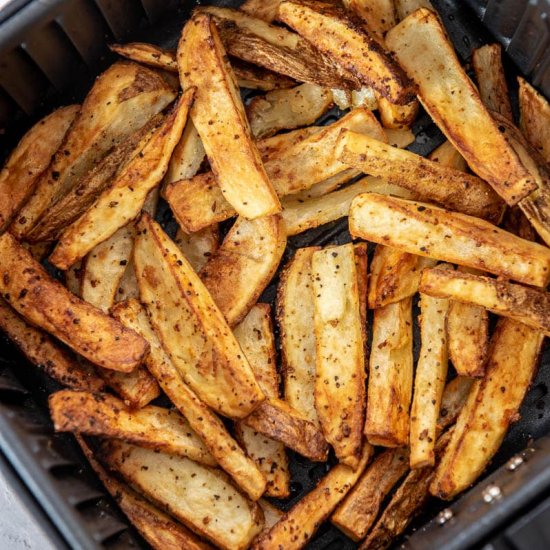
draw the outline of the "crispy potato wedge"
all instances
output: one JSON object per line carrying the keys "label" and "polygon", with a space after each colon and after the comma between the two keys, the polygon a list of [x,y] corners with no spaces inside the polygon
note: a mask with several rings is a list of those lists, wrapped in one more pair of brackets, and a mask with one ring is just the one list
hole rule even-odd
{"label": "crispy potato wedge", "polygon": [[332,104],[332,98],[328,89],[312,84],[307,83],[293,88],[272,91],[262,96],[255,96],[247,107],[246,111],[252,133],[257,139],[269,136],[285,129],[292,129],[312,124],[329,109]]}
{"label": "crispy potato wedge", "polygon": [[178,72],[176,56],[174,50],[168,50],[156,45],[146,43],[134,42],[135,43],[117,44],[108,45],[110,50],[130,60],[160,69],[174,72]]}
{"label": "crispy potato wedge", "polygon": [[450,141],[446,141],[429,154],[428,158],[433,161],[441,164],[450,168],[464,172],[468,171],[468,166],[465,160]]}
{"label": "crispy potato wedge", "polygon": [[109,441],[103,443],[99,453],[99,458],[109,469],[118,473],[133,487],[195,532],[209,540],[218,547],[228,550],[245,550],[251,541],[263,527],[263,513],[258,505],[249,501],[232,486],[225,474],[185,458],[165,454],[127,444],[120,441]]}
{"label": "crispy potato wedge", "polygon": [[167,184],[182,179],[192,178],[198,171],[205,157],[205,150],[199,135],[192,121],[188,120],[180,140],[174,149],[169,164],[163,183]]}
{"label": "crispy potato wedge", "polygon": [[322,430],[326,439],[334,449],[339,461],[354,469],[358,467],[361,456],[365,408],[365,377],[363,323],[360,305],[359,278],[366,280],[366,271],[356,269],[354,244],[348,244],[315,251],[311,259],[311,283],[313,287],[314,307],[314,327],[316,343],[315,392],[315,406]]}
{"label": "crispy potato wedge", "polygon": [[430,493],[444,499],[450,499],[464,490],[478,478],[498,449],[511,423],[518,419],[519,408],[536,371],[539,355],[544,337],[542,333],[523,324],[510,319],[500,319],[492,338],[486,373],[483,378],[475,381],[466,403],[460,414],[449,444],[436,470],[435,476],[430,486]]}
{"label": "crispy potato wedge", "polygon": [[401,447],[409,442],[409,409],[412,396],[413,376],[412,333],[412,302],[410,297],[398,302],[374,310],[373,333],[369,369],[368,390],[365,433],[370,443],[390,447]]}
{"label": "crispy potato wedge", "polygon": [[96,459],[91,449],[80,435],[76,435],[77,441],[89,463],[107,490],[133,525],[150,545],[155,550],[174,550],[184,548],[188,550],[213,550],[209,544],[201,540],[193,533],[184,526],[159,509],[137,493],[128,486],[106,471]]}
{"label": "crispy potato wedge", "polygon": [[134,252],[134,259],[141,300],[145,305],[164,348],[183,378],[204,402],[220,413],[233,418],[243,418],[255,409],[265,398],[256,381],[249,365],[223,316],[205,287],[182,253],[151,217],[144,213],[139,223]]}
{"label": "crispy potato wedge", "polygon": [[195,271],[199,272],[219,248],[219,229],[217,223],[194,233],[187,233],[180,228],[176,234],[174,241],[175,243],[185,256]]}
{"label": "crispy potato wedge", "polygon": [[216,462],[198,436],[194,433],[186,419],[176,412],[163,408],[150,405],[135,411],[126,410],[123,402],[108,394],[95,394],[83,391],[64,390],[51,394],[49,398],[50,413],[56,432],[75,432],[81,434],[98,436],[110,439],[120,439],[129,443],[167,453],[188,458],[197,462],[211,466],[216,466]]}
{"label": "crispy potato wedge", "polygon": [[450,298],[458,301],[475,304],[483,307],[496,314],[514,319],[540,331],[546,335],[550,335],[550,293],[541,290],[528,287],[493,278],[462,272],[448,272],[435,268],[423,271],[420,286],[420,291],[435,297]]}
{"label": "crispy potato wedge", "polygon": [[547,100],[530,85],[525,79],[518,77],[519,93],[520,128],[525,137],[531,144],[543,157],[547,163],[550,163],[550,145],[548,123],[550,120],[550,106]]}
{"label": "crispy potato wedge", "polygon": [[224,197],[244,217],[253,218],[274,214],[280,211],[280,203],[266,172],[258,151],[253,141],[243,105],[236,86],[234,74],[225,57],[225,51],[215,26],[210,16],[206,14],[196,13],[184,27],[177,54],[181,82],[184,89],[193,86],[197,87],[195,103],[191,111],[191,117],[204,145],[205,151]]}
{"label": "crispy potato wedge", "polygon": [[176,96],[160,75],[149,69],[130,62],[117,62],[104,72],[96,81],[82,105],[80,112],[69,129],[61,146],[48,167],[37,182],[35,191],[13,222],[10,229],[16,237],[20,238],[26,235],[39,220],[43,213],[73,188],[75,184],[105,156],[109,149],[128,138],[131,134],[143,126],[149,119],[167,106]]}
{"label": "crispy potato wedge", "polygon": [[281,0],[246,0],[240,7],[241,10],[248,14],[268,22],[273,21],[276,17]]}
{"label": "crispy potato wedge", "polygon": [[500,44],[496,43],[494,44],[488,44],[473,50],[472,57],[472,63],[476,78],[481,99],[488,110],[498,112],[503,116],[513,122],[513,115],[510,101],[508,88],[502,63],[502,48]]}
{"label": "crispy potato wedge", "polygon": [[266,485],[266,480],[254,463],[244,452],[229,433],[221,421],[197,396],[185,383],[163,348],[151,325],[144,308],[136,299],[118,304],[113,310],[113,315],[123,323],[143,336],[150,344],[150,352],[145,361],[147,367],[159,383],[164,392],[184,417],[188,420],[191,427],[202,440],[216,461],[253,500],[257,500],[263,493]]}
{"label": "crispy potato wedge", "polygon": [[376,140],[367,135],[348,131],[343,131],[339,139],[336,151],[339,160],[366,173],[383,178],[390,183],[404,187],[416,194],[420,200],[437,203],[449,209],[498,223],[502,215],[504,203],[496,193],[481,179],[463,172],[446,167],[408,151],[397,148]]}
{"label": "crispy potato wedge", "polygon": [[66,269],[84,256],[98,244],[109,238],[119,229],[135,218],[141,210],[149,193],[161,182],[167,170],[171,155],[181,136],[194,95],[194,89],[191,88],[184,93],[172,111],[153,135],[140,154],[133,158],[117,176],[111,187],[105,190],[91,208],[87,211],[63,233],[50,259],[51,263],[61,269]]}
{"label": "crispy potato wedge", "polygon": [[30,323],[45,330],[66,344],[78,353],[99,366],[123,372],[130,372],[140,364],[148,349],[147,342],[133,331],[129,330],[94,307],[84,302],[71,293],[51,277],[45,270],[15,239],[11,234],[6,233],[0,237],[0,270],[2,274],[0,282],[0,293],[7,302]]}
{"label": "crispy potato wedge", "polygon": [[383,44],[385,33],[397,24],[395,9],[393,0],[343,0],[343,5],[350,11],[359,17],[368,30],[379,43]]}
{"label": "crispy potato wedge", "polygon": [[361,459],[356,471],[344,464],[339,464],[332,468],[326,476],[319,482],[315,488],[299,501],[268,531],[262,534],[254,543],[252,547],[255,550],[276,550],[282,548],[290,550],[303,548],[315,533],[319,527],[328,517],[357,481],[372,457],[373,448],[366,442],[363,447]]}
{"label": "crispy potato wedge", "polygon": [[355,19],[341,7],[334,3],[305,0],[285,0],[279,7],[278,18],[292,28],[322,52],[331,56],[347,70],[358,77],[362,84],[372,87],[382,96],[396,104],[402,105],[408,103],[415,98],[415,88],[405,73],[365,31],[360,20]]}
{"label": "crispy potato wedge", "polygon": [[0,195],[2,199],[0,206],[0,231],[4,231],[22,206],[32,193],[42,172],[49,166],[52,157],[58,150],[69,128],[80,110],[80,105],[71,105],[59,109],[42,119],[31,128],[23,137],[8,158],[0,173]]}
{"label": "crispy potato wedge", "polygon": [[239,217],[218,249],[210,258],[200,271],[200,278],[229,325],[233,326],[242,321],[271,280],[279,265],[286,246],[286,231],[281,217],[277,215],[249,220]]}
{"label": "crispy potato wedge", "polygon": [[[536,189],[536,184],[526,168],[500,132],[496,123],[483,105],[476,89],[462,68],[443,27],[436,13],[426,9],[419,9],[390,31],[386,37],[386,42],[400,63],[418,86],[420,99],[424,107],[446,136],[464,157],[474,172],[489,183],[493,188],[509,205],[513,205]],[[485,146],[478,147],[481,140]]]}
{"label": "crispy potato wedge", "polygon": [[50,376],[62,385],[74,389],[96,392],[104,389],[104,383],[97,375],[92,368],[87,368],[79,363],[64,347],[46,333],[39,329],[29,324],[8,305],[4,300],[0,297],[0,328],[20,350],[30,362],[41,368]]}
{"label": "crispy potato wedge", "polygon": [[352,235],[393,247],[403,251],[483,270],[528,284],[544,287],[550,280],[550,252],[546,247],[522,239],[500,229],[485,221],[459,213],[449,212],[431,205],[404,200],[373,193],[357,196],[351,204],[349,220]]}

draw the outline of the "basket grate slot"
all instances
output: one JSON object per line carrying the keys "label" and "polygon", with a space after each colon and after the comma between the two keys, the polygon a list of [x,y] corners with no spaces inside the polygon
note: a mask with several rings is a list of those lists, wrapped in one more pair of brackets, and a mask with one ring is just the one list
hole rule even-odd
{"label": "basket grate slot", "polygon": [[147,16],[140,3],[133,0],[120,0],[116,1],[108,0],[95,0],[97,6],[103,16],[113,35],[117,41],[121,41],[126,37],[134,30],[142,26],[144,21]]}

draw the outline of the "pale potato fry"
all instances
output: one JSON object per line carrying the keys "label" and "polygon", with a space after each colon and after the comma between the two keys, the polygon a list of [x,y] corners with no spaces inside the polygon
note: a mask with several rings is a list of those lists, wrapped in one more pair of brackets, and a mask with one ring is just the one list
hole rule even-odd
{"label": "pale potato fry", "polygon": [[380,44],[383,44],[385,34],[396,24],[396,17],[394,4],[393,0],[343,0],[344,6],[353,13],[358,16],[367,27],[368,31],[375,37]]}
{"label": "pale potato fry", "polygon": [[429,10],[435,11],[433,6],[429,0],[394,0],[395,4],[396,13],[399,21],[403,20],[412,13],[421,8],[431,9]]}
{"label": "pale potato fry", "polygon": [[5,229],[32,193],[40,176],[50,163],[52,157],[57,151],[80,109],[80,105],[72,105],[58,109],[42,119],[37,123],[26,133],[12,152],[0,172],[0,195],[2,199],[0,206],[0,232]]}
{"label": "pale potato fry", "polygon": [[112,183],[110,188],[105,190],[91,208],[87,211],[63,233],[50,259],[51,263],[61,269],[67,269],[96,246],[110,237],[119,229],[135,218],[141,210],[149,193],[160,184],[168,167],[171,155],[181,136],[194,95],[194,88],[187,90],[141,152],[127,164]]}
{"label": "pale potato fry", "polygon": [[226,475],[219,470],[212,469],[185,458],[165,454],[127,444],[120,441],[104,442],[99,452],[99,459],[111,470],[120,474],[133,487],[195,532],[211,541],[217,546],[226,550],[245,550],[251,541],[263,527],[263,513],[258,505],[249,501],[231,485]]}
{"label": "pale potato fry", "polygon": [[306,495],[297,503],[268,531],[260,536],[251,547],[255,550],[276,550],[282,548],[286,550],[297,550],[304,547],[320,526],[330,515],[334,509],[354,485],[366,467],[373,453],[373,448],[366,442],[363,447],[361,459],[355,471],[344,464],[339,464],[332,468],[326,476],[319,482],[315,488]]}
{"label": "pale potato fry", "polygon": [[[483,105],[474,86],[464,71],[436,13],[426,9],[419,9],[386,34],[387,45],[394,53],[398,61],[418,85],[420,99],[424,107],[446,136],[465,158],[474,172],[489,183],[493,188],[509,205],[513,205],[536,189],[536,185],[528,171],[500,132],[496,123]],[[482,140],[485,146],[478,147]]]}
{"label": "pale potato fry", "polygon": [[194,233],[187,233],[179,228],[174,239],[175,243],[185,256],[194,270],[198,273],[215,253],[219,247],[219,229],[217,223]]}
{"label": "pale potato fry", "polygon": [[64,390],[51,394],[48,401],[51,416],[56,432],[75,432],[81,434],[92,435],[110,439],[119,439],[136,445],[187,458],[206,465],[213,466],[217,464],[202,442],[190,427],[186,419],[174,411],[150,405],[135,411],[126,410],[123,402],[108,394],[95,394],[84,391]]}
{"label": "pale potato fry", "polygon": [[367,86],[363,86],[358,90],[351,90],[351,109],[362,107],[366,108],[372,111],[377,109],[378,105],[377,95],[372,88]]}
{"label": "pale potato fry", "polygon": [[383,178],[390,183],[404,187],[416,194],[420,200],[437,203],[449,209],[498,223],[502,215],[504,204],[498,195],[482,180],[476,177],[429,160],[411,152],[400,149],[374,139],[367,135],[343,130],[337,145],[336,154],[341,161],[366,173]]}
{"label": "pale potato fry", "polygon": [[199,135],[192,121],[188,120],[183,132],[180,140],[173,151],[164,180],[165,185],[172,182],[193,177],[198,171],[205,157],[205,150]]}
{"label": "pale potato fry", "polygon": [[483,270],[528,284],[544,287],[550,282],[550,252],[546,247],[522,239],[500,229],[485,221],[459,213],[449,212],[431,205],[404,200],[368,192],[355,198],[350,209],[350,231],[352,235],[393,247],[403,251]]}
{"label": "pale potato fry", "polygon": [[351,91],[347,89],[333,89],[331,90],[334,103],[338,106],[339,109],[343,111],[351,108],[352,98]]}
{"label": "pale potato fry", "polygon": [[428,157],[431,160],[439,163],[450,168],[464,172],[468,171],[468,166],[463,156],[461,155],[450,141],[445,141],[431,153]]}
{"label": "pale potato fry", "polygon": [[520,128],[525,137],[531,144],[543,157],[547,163],[550,163],[550,143],[548,125],[550,118],[550,106],[546,98],[536,91],[525,79],[518,77],[519,93]]}
{"label": "pale potato fry", "polygon": [[252,16],[256,17],[268,22],[273,21],[276,17],[281,0],[246,0],[240,7],[240,9]]}
{"label": "pale potato fry", "polygon": [[147,214],[143,213],[139,224],[134,250],[134,259],[141,300],[145,305],[161,341],[174,365],[183,378],[204,402],[220,413],[233,418],[243,418],[255,409],[265,398],[256,381],[249,365],[223,316],[199,278],[179,249]]}
{"label": "pale potato fry", "polygon": [[407,128],[385,128],[385,131],[387,138],[388,143],[392,146],[404,149],[410,145],[415,141],[415,136],[411,130]]}
{"label": "pale potato fry", "polygon": [[41,265],[7,232],[0,236],[0,294],[24,319],[48,332],[97,365],[123,372],[131,372],[140,364],[148,349],[147,342],[133,331],[129,330],[94,307],[84,302],[71,293],[49,275]]}
{"label": "pale potato fry", "polygon": [[206,153],[224,197],[243,217],[252,218],[274,214],[280,211],[280,203],[263,165],[260,155],[252,139],[251,132],[231,67],[226,60],[226,55],[217,30],[210,16],[203,13],[196,13],[184,27],[177,54],[180,77],[183,88],[197,86],[195,102],[191,111],[191,118],[202,140]]}
{"label": "pale potato fry", "polygon": [[483,378],[475,381],[466,403],[460,414],[449,444],[436,470],[435,476],[430,486],[430,492],[440,498],[449,499],[461,492],[477,479],[498,449],[511,423],[518,419],[518,410],[535,373],[544,336],[539,331],[510,319],[500,319],[492,338],[486,373]]}
{"label": "pale potato fry", "polygon": [[373,337],[370,356],[365,433],[370,443],[390,447],[400,447],[406,445],[409,439],[409,409],[412,395],[413,377],[412,332],[412,302],[410,297],[399,302],[393,303],[375,310],[373,321]]}
{"label": "pale potato fry", "polygon": [[488,44],[484,46],[473,50],[472,57],[472,63],[476,78],[481,99],[488,110],[498,112],[503,116],[513,122],[513,115],[509,97],[509,93],[502,63],[502,48],[500,44],[497,43],[493,44]]}
{"label": "pale potato fry", "polygon": [[118,62],[105,71],[95,82],[58,151],[47,169],[42,175],[32,196],[22,209],[10,227],[14,235],[19,238],[25,236],[40,218],[46,209],[69,192],[79,180],[103,158],[110,148],[125,140],[135,131],[142,127],[149,119],[167,106],[174,99],[175,94],[160,76],[150,69],[128,62]]}
{"label": "pale potato fry", "polygon": [[330,247],[314,252],[311,259],[311,277],[314,301],[314,323],[316,346],[315,406],[322,430],[326,439],[334,449],[339,461],[353,468],[357,468],[361,457],[365,404],[365,377],[363,323],[360,306],[359,279],[366,279],[366,271],[356,270],[354,244],[348,244],[337,247]]}

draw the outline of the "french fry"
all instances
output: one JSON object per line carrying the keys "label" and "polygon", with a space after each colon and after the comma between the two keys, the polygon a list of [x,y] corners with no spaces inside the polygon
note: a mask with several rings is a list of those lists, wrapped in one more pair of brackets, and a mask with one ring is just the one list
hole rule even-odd
{"label": "french fry", "polygon": [[468,171],[468,166],[465,160],[450,141],[446,141],[429,154],[428,158],[433,161],[441,164],[450,168],[464,172]]}
{"label": "french fry", "polygon": [[407,128],[385,128],[385,132],[387,137],[388,142],[391,146],[396,147],[403,149],[415,142],[415,136],[411,130]]}
{"label": "french fry", "polygon": [[286,246],[286,233],[281,216],[270,216],[249,220],[239,217],[219,248],[210,258],[200,271],[201,280],[230,326],[234,326],[241,321],[256,302],[274,275]]}
{"label": "french fry", "polygon": [[11,234],[6,233],[0,237],[0,294],[27,321],[51,334],[66,344],[78,353],[99,366],[123,372],[131,372],[140,364],[148,349],[147,343],[133,331],[129,330],[94,307],[82,301],[49,276],[45,270],[15,239]]}
{"label": "french fry", "polygon": [[363,326],[360,304],[359,278],[366,280],[366,271],[356,269],[354,248],[353,243],[314,252],[311,259],[311,277],[314,301],[314,323],[316,346],[315,406],[322,430],[327,441],[332,445],[339,460],[354,469],[358,467],[361,456],[365,405],[365,378]]}
{"label": "french fry", "polygon": [[550,279],[550,252],[546,247],[522,239],[500,229],[485,221],[459,213],[449,212],[431,205],[370,193],[357,196],[351,204],[349,220],[352,235],[393,247],[403,251],[483,270],[528,284],[545,287]]}
{"label": "french fry", "polygon": [[144,213],[139,223],[134,250],[134,259],[141,300],[146,307],[163,346],[184,380],[206,404],[222,414],[234,418],[243,418],[255,409],[265,398],[253,376],[252,370],[220,311],[199,278],[177,246],[165,235],[160,226]]}
{"label": "french fry", "polygon": [[518,419],[518,411],[536,370],[539,355],[544,337],[539,331],[510,319],[500,319],[491,341],[491,346],[485,377],[475,381],[466,403],[460,414],[449,444],[436,470],[435,476],[430,486],[430,492],[440,498],[449,499],[461,492],[477,479],[498,449],[511,423]]}
{"label": "french fry", "polygon": [[37,183],[33,194],[10,226],[10,230],[18,238],[25,236],[40,218],[46,209],[69,192],[80,179],[101,160],[113,145],[120,143],[146,123],[149,119],[167,106],[174,98],[174,93],[160,76],[150,69],[128,62],[118,62],[105,71],[95,82],[59,149]]}
{"label": "french fry", "polygon": [[406,129],[411,127],[419,111],[419,102],[415,99],[404,105],[400,105],[392,103],[382,96],[378,96],[378,108],[382,125],[384,128],[393,129]]}
{"label": "french fry", "polygon": [[406,445],[409,439],[409,409],[412,395],[413,375],[412,334],[412,302],[410,297],[399,302],[393,303],[375,310],[373,322],[373,337],[370,356],[365,434],[371,444],[393,447],[400,447]]}
{"label": "french fry", "polygon": [[547,124],[550,119],[550,106],[547,100],[530,85],[527,81],[518,76],[519,92],[520,128],[525,137],[531,144],[543,157],[547,163],[550,163],[550,148],[548,136],[548,128]]}
{"label": "french fry", "polygon": [[215,224],[193,233],[186,233],[180,228],[176,234],[174,242],[183,253],[195,271],[199,272],[219,248],[219,227]]}
{"label": "french fry", "polygon": [[415,88],[405,73],[363,29],[361,23],[355,20],[342,8],[331,2],[314,2],[307,0],[288,0],[281,3],[279,7],[278,18],[292,28],[322,52],[333,57],[344,68],[357,76],[362,84],[373,87],[379,94],[394,103],[400,105],[406,104],[415,98]]}
{"label": "french fry", "polygon": [[264,161],[265,161],[272,157],[277,155],[307,138],[316,134],[323,130],[323,126],[312,126],[314,125],[279,134],[266,138],[257,141],[257,146]]}
{"label": "french fry", "polygon": [[181,136],[194,95],[194,91],[192,87],[183,94],[171,113],[166,118],[139,155],[132,159],[117,176],[111,187],[105,190],[91,208],[87,211],[63,233],[50,259],[51,263],[62,269],[66,269],[80,259],[98,244],[106,240],[138,215],[144,204],[148,194],[160,183],[166,172],[171,155]]}
{"label": "french fry", "polygon": [[416,194],[420,200],[437,203],[449,209],[498,223],[503,213],[503,203],[499,196],[482,180],[476,177],[429,160],[410,152],[391,146],[365,135],[343,130],[339,140],[336,154],[341,161],[366,173],[383,178],[390,183],[404,187]]}
{"label": "french fry", "polygon": [[0,172],[0,195],[2,199],[0,206],[0,232],[6,228],[32,193],[41,174],[48,166],[52,157],[60,146],[67,131],[80,110],[80,105],[71,105],[66,107],[60,108],[38,122],[25,134],[11,154]]}
{"label": "french fry", "polygon": [[63,390],[50,395],[49,400],[50,413],[56,432],[75,432],[81,434],[92,435],[110,439],[120,439],[129,443],[174,455],[185,457],[206,465],[213,466],[217,464],[202,442],[190,427],[186,419],[175,412],[163,408],[150,405],[135,411],[128,410],[120,400],[108,394],[95,394],[83,391]]}
{"label": "french fry", "polygon": [[191,112],[191,118],[199,134],[221,190],[229,203],[244,217],[253,218],[274,214],[280,211],[280,203],[266,172],[257,149],[252,139],[251,132],[231,68],[225,59],[225,51],[210,15],[196,13],[184,28],[178,49],[178,63],[182,88],[197,86],[195,102]]}
{"label": "french fry", "polygon": [[377,40],[381,44],[383,44],[385,34],[396,24],[396,17],[394,5],[392,0],[343,0],[343,3],[346,8],[359,17],[366,26],[368,30]]}
{"label": "french fry", "polygon": [[334,509],[354,485],[366,467],[373,453],[373,448],[366,442],[363,447],[360,463],[355,471],[345,464],[338,464],[318,483],[316,487],[291,508],[268,532],[262,534],[253,544],[253,550],[276,550],[282,548],[286,550],[291,550],[303,548],[315,533],[319,527],[330,515]]}
{"label": "french fry", "polygon": [[104,380],[105,384],[115,392],[124,402],[126,406],[132,409],[139,409],[147,405],[160,395],[160,389],[155,379],[142,364],[129,373],[124,373],[106,369],[97,369],[98,375]]}
{"label": "french fry", "polygon": [[540,290],[488,277],[462,272],[447,272],[436,268],[423,271],[420,286],[420,291],[435,297],[448,298],[481,306],[498,315],[508,317],[538,330],[546,335],[550,335],[550,293]]}
{"label": "french fry", "polygon": [[279,5],[282,0],[246,0],[240,7],[240,9],[248,14],[268,22],[273,21],[276,17]]}
{"label": "french fry", "polygon": [[401,21],[414,12],[418,9],[423,8],[429,9],[435,11],[433,6],[429,0],[395,0],[395,7],[397,16],[399,21]]}
{"label": "french fry", "polygon": [[247,88],[255,90],[270,91],[295,87],[296,83],[294,80],[284,75],[279,74],[258,66],[233,57],[230,61],[237,80],[238,85],[242,88]]}
{"label": "french fry", "polygon": [[472,57],[472,64],[475,73],[481,99],[488,110],[498,112],[503,116],[513,122],[513,117],[508,88],[502,64],[502,48],[500,44],[496,43],[494,44],[488,44],[484,46],[473,50]]}
{"label": "french fry", "polygon": [[227,550],[245,550],[257,533],[261,531],[263,524],[263,514],[258,505],[249,501],[231,485],[226,475],[220,471],[209,468],[185,458],[165,454],[127,444],[120,441],[104,442],[99,452],[99,459],[111,470],[118,473],[134,488],[196,533],[206,538],[220,548]]}
{"label": "french fry", "polygon": [[172,154],[164,180],[165,185],[172,182],[193,177],[198,171],[205,157],[205,150],[199,135],[192,121],[188,120],[181,137]]}
{"label": "french fry", "polygon": [[[499,130],[496,123],[483,105],[475,88],[461,66],[438,17],[434,12],[426,9],[419,9],[386,34],[386,43],[396,56],[397,60],[419,87],[419,100],[446,136],[464,157],[474,172],[489,183],[493,188],[509,205],[513,205],[536,189],[536,185],[528,171]],[[479,148],[480,140],[485,144]]]}

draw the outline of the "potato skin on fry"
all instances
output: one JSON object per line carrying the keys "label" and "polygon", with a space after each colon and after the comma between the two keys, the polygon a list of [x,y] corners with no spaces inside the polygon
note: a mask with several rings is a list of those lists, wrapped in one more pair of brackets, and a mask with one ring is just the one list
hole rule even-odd
{"label": "potato skin on fry", "polygon": [[550,145],[548,125],[550,121],[550,106],[547,100],[532,87],[525,79],[518,77],[519,91],[520,127],[521,131],[525,137],[538,152],[543,156],[547,163],[550,163]]}

